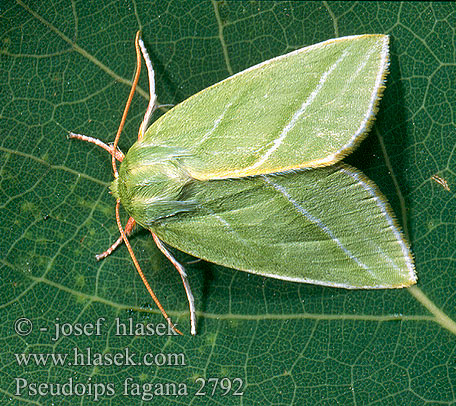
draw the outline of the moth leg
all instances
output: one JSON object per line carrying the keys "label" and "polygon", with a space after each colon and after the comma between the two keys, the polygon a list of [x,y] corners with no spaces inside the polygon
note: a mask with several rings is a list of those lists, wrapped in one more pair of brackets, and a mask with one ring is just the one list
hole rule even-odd
{"label": "moth leg", "polygon": [[[105,258],[111,254],[123,241],[123,238],[121,234],[118,239],[105,251],[102,253],[95,256],[97,260],[98,261]],[[130,217],[125,227],[125,233],[128,237],[130,235],[132,231],[136,224],[135,220],[131,217]]]}
{"label": "moth leg", "polygon": [[171,262],[180,274],[186,293],[188,300],[190,313],[191,323],[191,334],[196,336],[196,314],[193,294],[192,294],[185,269],[172,255],[166,248],[158,237],[152,232],[151,233],[157,246],[160,250]]}
{"label": "moth leg", "polygon": [[172,322],[158,299],[152,289],[140,267],[139,263],[135,255],[124,230],[121,223],[119,212],[120,202],[120,198],[116,202],[116,220],[119,230],[127,248],[137,271],[143,283],[162,314],[167,321],[171,328],[179,334],[183,335]]}
{"label": "moth leg", "polygon": [[120,149],[118,147],[114,152],[113,145],[109,145],[104,143],[100,140],[95,138],[71,132],[68,134],[68,138],[73,139],[77,139],[91,143],[92,143],[104,149],[109,152],[109,154],[113,156],[120,162],[122,162],[124,158],[124,155]]}
{"label": "moth leg", "polygon": [[155,76],[153,67],[149,55],[141,38],[139,38],[139,44],[144,61],[145,61],[148,73],[149,83],[149,95],[150,97],[148,106],[142,122],[140,126],[138,136],[138,140],[142,139],[149,125],[150,120],[152,113],[156,110],[157,106],[157,97],[155,93]]}

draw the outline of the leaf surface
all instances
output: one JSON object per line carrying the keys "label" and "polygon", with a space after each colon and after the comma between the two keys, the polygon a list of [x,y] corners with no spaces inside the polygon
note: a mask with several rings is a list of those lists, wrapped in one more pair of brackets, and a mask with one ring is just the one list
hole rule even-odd
{"label": "leaf surface", "polygon": [[[0,403],[9,405],[94,404],[94,396],[31,396],[24,390],[17,396],[15,377],[38,383],[94,382],[114,384],[115,395],[102,397],[96,405],[146,404],[138,395],[123,395],[123,384],[128,377],[139,383],[186,383],[189,396],[154,397],[155,404],[206,405],[450,405],[455,403],[456,301],[455,151],[456,83],[456,7],[454,2],[211,2],[163,1],[109,2],[66,1],[42,2],[6,0],[0,7],[0,209],[2,214],[0,248]],[[70,130],[112,142],[128,95],[135,62],[133,38],[140,28],[156,68],[159,102],[176,104],[203,89],[262,61],[330,38],[379,32],[390,36],[391,62],[385,90],[371,134],[345,161],[364,172],[386,196],[411,243],[419,281],[415,289],[355,291],[281,281],[214,265],[175,251],[176,257],[186,265],[199,314],[197,337],[115,335],[117,322],[160,323],[162,319],[133,268],[124,246],[100,263],[93,258],[117,239],[113,199],[107,191],[112,178],[109,156],[94,146],[65,138]],[[154,246],[149,232],[138,230],[131,241],[144,271],[164,307],[184,332],[190,331],[187,304],[180,276]],[[14,353],[73,353],[74,348],[112,354],[127,348],[141,358],[145,354],[184,353],[186,365],[36,365],[19,365]],[[125,153],[134,142],[147,104],[147,81],[144,72],[119,146]],[[206,396],[194,396],[199,387],[196,377],[240,377],[244,382],[244,396],[225,395],[206,386]],[[53,340],[54,323],[94,323],[104,316],[101,335],[74,335]],[[14,332],[15,321],[25,316],[33,322],[33,331],[25,337]],[[435,180],[446,180],[448,190]]]}

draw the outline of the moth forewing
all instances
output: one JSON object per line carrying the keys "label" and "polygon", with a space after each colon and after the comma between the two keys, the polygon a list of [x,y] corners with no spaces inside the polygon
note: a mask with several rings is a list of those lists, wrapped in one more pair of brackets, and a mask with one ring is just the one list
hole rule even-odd
{"label": "moth forewing", "polygon": [[346,288],[396,288],[408,286],[416,282],[412,256],[408,245],[395,221],[388,203],[376,186],[359,171],[347,165],[337,164],[333,166],[280,175],[263,175],[255,177],[192,184],[193,197],[201,203],[191,214],[183,212],[162,220],[153,227],[154,232],[168,244],[192,255],[225,266],[257,274],[291,281]]}
{"label": "moth forewing", "polygon": [[258,64],[203,90],[179,104],[155,122],[148,130],[143,140],[144,144],[176,146],[189,154],[181,163],[193,178],[201,180],[228,178],[274,173],[302,168],[331,165],[341,159],[359,144],[372,122],[383,87],[388,65],[388,35],[361,35],[334,39],[300,49]]}

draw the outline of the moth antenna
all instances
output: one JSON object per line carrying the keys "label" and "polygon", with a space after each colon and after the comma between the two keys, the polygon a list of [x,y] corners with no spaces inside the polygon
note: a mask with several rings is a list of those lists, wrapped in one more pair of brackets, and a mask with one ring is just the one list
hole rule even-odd
{"label": "moth antenna", "polygon": [[[138,42],[140,34],[140,31],[137,31],[135,39],[135,45],[137,61],[137,65],[135,75],[133,82],[127,102],[118,129],[113,145],[114,152],[117,148],[118,142],[125,123],[126,119],[136,88],[138,82],[141,69],[141,54]],[[118,178],[118,174],[116,166],[116,160],[114,156],[112,156],[112,165],[115,178]]]}
{"label": "moth antenna", "polygon": [[156,101],[157,101],[157,97],[155,93],[155,76],[153,67],[148,53],[143,41],[139,37],[139,44],[147,69],[148,73],[149,85],[149,93],[150,97],[148,106],[142,122],[140,126],[138,136],[138,140],[142,139],[149,125],[149,123],[152,113],[156,110],[157,106]]}
{"label": "moth antenna", "polygon": [[119,148],[116,148],[116,150],[114,150],[113,145],[109,145],[96,138],[83,135],[72,132],[70,132],[69,131],[68,138],[73,139],[77,139],[91,143],[92,143],[104,149],[111,155],[120,162],[122,162],[124,158],[124,154],[122,152]]}
{"label": "moth antenna", "polygon": [[119,214],[120,200],[119,198],[116,203],[116,219],[119,230],[123,239],[126,245],[132,260],[146,288],[162,314],[168,322],[172,329],[178,333],[178,334],[183,335],[183,333],[174,325],[156,296],[149,284],[147,280],[140,267],[139,263],[136,258],[121,223]]}
{"label": "moth antenna", "polygon": [[[97,260],[98,261],[105,258],[111,254],[123,241],[123,239],[122,235],[120,235],[116,242],[113,243],[107,250],[102,253],[95,256]],[[130,217],[125,227],[125,233],[128,237],[129,236],[136,224],[135,220],[131,217]]]}
{"label": "moth antenna", "polygon": [[191,323],[191,334],[196,336],[196,314],[193,294],[192,294],[185,269],[172,255],[166,248],[156,234],[152,232],[151,233],[157,246],[160,250],[171,262],[180,274],[186,293],[188,300],[190,313]]}

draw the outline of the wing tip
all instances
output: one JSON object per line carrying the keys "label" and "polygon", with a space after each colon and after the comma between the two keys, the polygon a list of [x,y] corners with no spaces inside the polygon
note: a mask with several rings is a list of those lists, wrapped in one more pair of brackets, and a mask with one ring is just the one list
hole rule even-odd
{"label": "wing tip", "polygon": [[389,35],[385,34],[364,34],[359,37],[378,37],[383,41],[382,45],[381,56],[378,74],[377,75],[376,86],[372,95],[371,107],[367,113],[366,121],[356,134],[355,133],[350,143],[333,154],[320,161],[317,161],[312,167],[317,167],[333,165],[352,153],[368,135],[372,128],[379,109],[380,101],[383,97],[386,86],[386,79],[389,73],[389,66],[390,62],[389,53]]}
{"label": "wing tip", "polygon": [[345,163],[338,163],[340,168],[348,172],[359,182],[363,182],[372,195],[378,200],[377,204],[380,206],[390,225],[390,227],[396,238],[397,243],[400,245],[404,260],[407,278],[405,277],[406,282],[402,282],[397,285],[391,286],[391,288],[397,288],[408,287],[417,283],[417,277],[415,269],[414,259],[410,244],[398,220],[387,199],[376,184],[363,173],[359,170]]}

